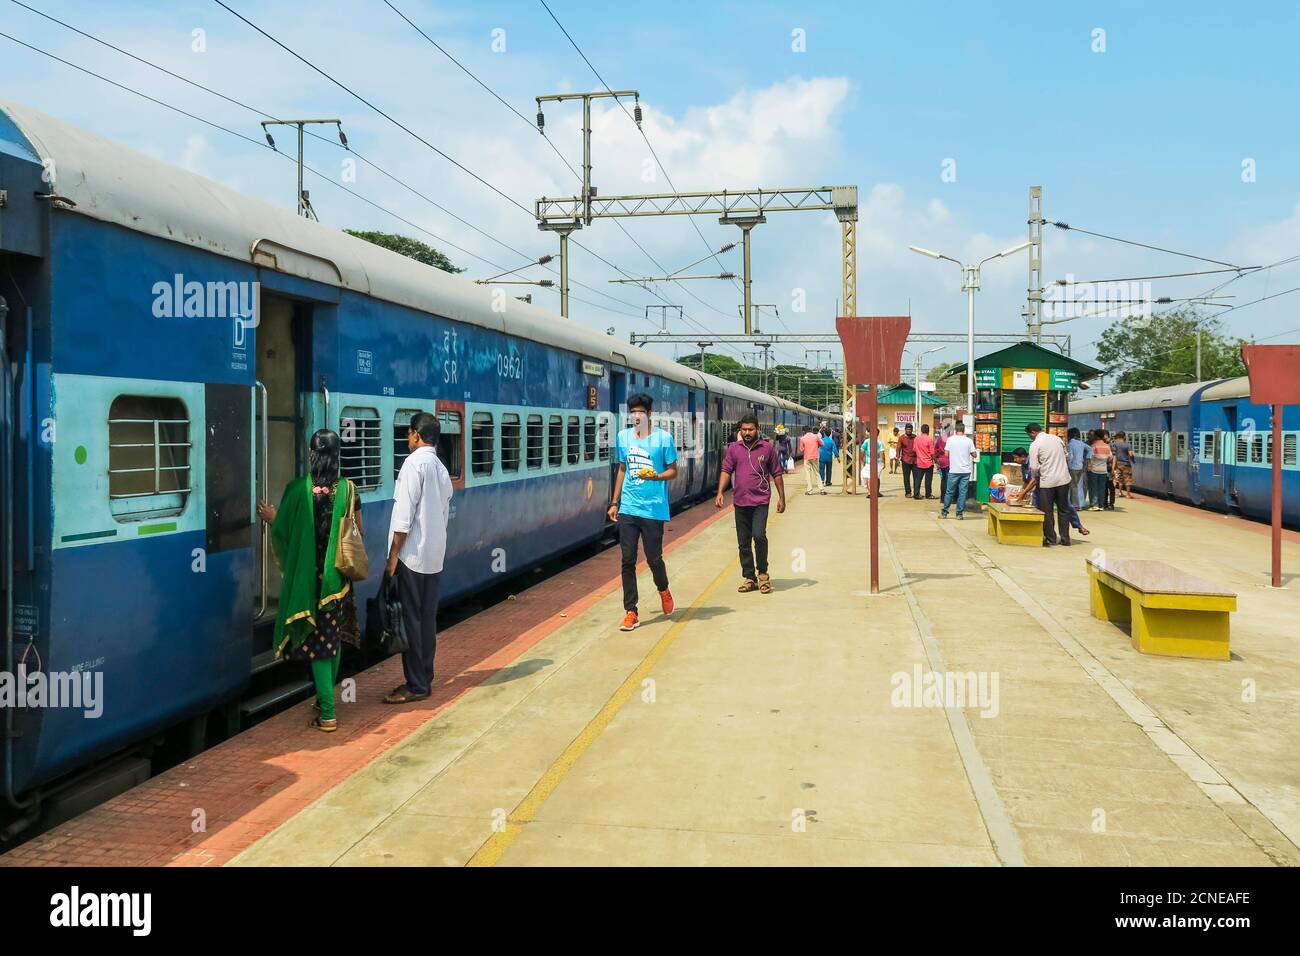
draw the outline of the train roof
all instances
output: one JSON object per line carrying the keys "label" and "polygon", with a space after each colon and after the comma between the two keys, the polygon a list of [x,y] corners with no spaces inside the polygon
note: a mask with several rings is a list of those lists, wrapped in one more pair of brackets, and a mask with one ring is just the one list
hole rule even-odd
{"label": "train roof", "polygon": [[492,310],[492,290],[249,196],[214,181],[103,138],[13,101],[0,100],[0,106],[41,160],[51,160],[55,176],[50,190],[76,204],[70,212],[195,247],[242,262],[260,265],[450,319],[514,335],[650,373],[771,405],[774,397],[700,372],[593,330],[544,309],[511,298],[507,314]]}
{"label": "train roof", "polygon": [[1223,380],[1213,385],[1201,395],[1202,400],[1235,399],[1249,398],[1250,392],[1248,375],[1235,378]]}
{"label": "train roof", "polygon": [[1214,384],[1209,382],[1198,382],[1151,389],[1134,391],[1073,401],[1069,405],[1069,414],[1081,414],[1178,406],[1186,404],[1197,392]]}

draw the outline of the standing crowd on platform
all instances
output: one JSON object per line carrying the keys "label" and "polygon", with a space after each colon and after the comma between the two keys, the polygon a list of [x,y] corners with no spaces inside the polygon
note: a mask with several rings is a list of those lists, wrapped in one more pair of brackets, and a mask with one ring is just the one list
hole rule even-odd
{"label": "standing crowd on platform", "polygon": [[[358,492],[354,484],[341,476],[339,434],[322,428],[309,441],[306,476],[290,481],[277,508],[259,501],[256,514],[268,526],[282,577],[273,648],[278,657],[307,662],[317,691],[312,726],[326,733],[338,729],[333,694],[343,643],[360,644],[353,583],[367,574]],[[383,580],[376,606],[385,633],[399,633],[404,681],[385,696],[384,703],[399,704],[427,699],[432,694],[437,618],[453,482],[436,452],[441,428],[435,415],[420,412],[411,418],[407,440],[409,452],[396,477]],[[677,452],[672,434],[652,426],[653,398],[639,393],[626,400],[631,423],[615,439],[616,472],[608,518],[615,523],[621,556],[624,613],[620,631],[639,627],[638,556],[645,554],[664,615],[675,610],[663,555],[664,527],[669,518],[668,484],[677,474]],[[1043,545],[1069,545],[1071,529],[1087,536],[1078,513],[1113,508],[1116,495],[1130,497],[1134,452],[1124,432],[1090,431],[1085,439],[1072,427],[1065,442],[1036,423],[1026,427],[1031,444],[1012,453],[1024,470],[1024,483],[1014,502],[1029,496],[1044,515]],[[714,504],[721,509],[731,488],[742,579],[738,592],[772,593],[766,529],[774,490],[777,515],[786,510],[784,475],[794,468],[796,439],[780,424],[772,440],[760,436],[757,416],[746,414],[724,452]],[[930,425],[896,427],[882,440],[877,426],[875,472],[902,473],[905,498],[934,499],[934,472],[939,474],[940,517],[947,518],[955,502],[957,519],[963,518],[979,455],[960,421],[932,436]],[[845,435],[824,420],[798,437],[808,495],[826,495]],[[868,485],[871,437],[854,449],[860,484]]]}

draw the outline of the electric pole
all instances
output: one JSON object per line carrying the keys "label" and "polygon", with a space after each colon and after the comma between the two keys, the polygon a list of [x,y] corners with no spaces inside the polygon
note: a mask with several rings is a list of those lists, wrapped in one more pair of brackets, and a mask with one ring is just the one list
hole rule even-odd
{"label": "electric pole", "polygon": [[592,222],[591,201],[597,190],[591,185],[591,100],[599,98],[615,98],[630,96],[636,100],[634,119],[639,130],[641,125],[642,111],[639,105],[639,92],[634,90],[618,91],[595,91],[597,92],[554,94],[535,97],[538,107],[537,120],[537,129],[544,134],[545,119],[541,103],[551,101],[557,102],[581,99],[583,103],[583,158],[582,193],[580,198],[580,212],[567,221],[551,221],[538,216],[539,230],[556,232],[560,237],[561,277],[561,317],[569,318],[568,238],[571,233]]}
{"label": "electric pole", "polygon": [[275,125],[288,125],[297,127],[297,211],[300,216],[319,220],[311,206],[308,193],[304,188],[304,129],[307,124],[329,124],[336,125],[339,140],[344,149],[348,148],[347,138],[341,127],[341,121],[337,119],[297,119],[295,120],[268,120],[261,123],[267,143],[274,149],[278,149],[267,127]]}

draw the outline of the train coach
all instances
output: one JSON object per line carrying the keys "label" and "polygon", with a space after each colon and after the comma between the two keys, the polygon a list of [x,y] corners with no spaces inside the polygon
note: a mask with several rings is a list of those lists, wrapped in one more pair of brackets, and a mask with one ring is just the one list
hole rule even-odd
{"label": "train coach", "polygon": [[[655,356],[547,312],[259,201],[21,106],[0,105],[0,364],[4,377],[0,427],[6,670],[103,674],[103,713],[93,720],[73,709],[3,707],[3,791],[17,830],[73,779],[169,730],[189,727],[200,741],[209,715],[224,715],[228,727],[275,700],[275,688],[251,702],[250,682],[279,667],[269,649],[279,584],[267,534],[254,520],[257,499],[276,501],[287,480],[303,472],[307,438],[325,425],[343,434],[342,472],[360,488],[370,566],[381,567],[395,477],[406,454],[405,425],[418,410],[436,413],[442,429],[438,450],[455,484],[443,594],[452,601],[605,535],[614,468],[610,440],[629,394],[653,395],[655,423],[674,434],[681,464],[669,492],[674,509],[711,493],[723,451],[741,416],[754,411],[765,426],[803,427],[815,412]],[[357,586],[359,611],[379,584],[374,575]]]}
{"label": "train coach", "polygon": [[[1222,512],[1234,512],[1259,520],[1270,520],[1273,447],[1271,408],[1250,402],[1248,377],[1242,377],[1124,393],[1070,402],[1070,423],[1085,432],[1098,427],[1125,432],[1134,450],[1134,487],[1145,493],[1167,497]],[[1283,522],[1300,528],[1300,467],[1297,463],[1297,443],[1300,438],[1300,406],[1283,407],[1281,463],[1283,479]]]}

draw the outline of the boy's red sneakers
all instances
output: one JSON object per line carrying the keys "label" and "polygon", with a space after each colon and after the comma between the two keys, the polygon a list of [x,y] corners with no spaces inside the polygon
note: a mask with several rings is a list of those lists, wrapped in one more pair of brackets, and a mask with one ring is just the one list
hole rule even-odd
{"label": "boy's red sneakers", "polygon": [[638,614],[634,611],[628,611],[625,616],[620,626],[620,631],[631,631],[639,626]]}
{"label": "boy's red sneakers", "polygon": [[675,605],[670,590],[666,590],[659,592],[662,610],[665,615],[669,615],[673,612]]}

